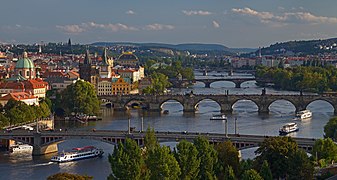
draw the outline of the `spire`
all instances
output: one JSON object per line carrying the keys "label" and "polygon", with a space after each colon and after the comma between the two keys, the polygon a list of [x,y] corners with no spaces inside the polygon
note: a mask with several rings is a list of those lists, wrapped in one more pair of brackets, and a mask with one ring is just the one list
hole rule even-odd
{"label": "spire", "polygon": [[23,58],[27,58],[28,56],[28,54],[24,49],[23,54]]}
{"label": "spire", "polygon": [[87,48],[86,53],[84,61],[84,64],[91,64],[92,63],[90,57],[89,51]]}
{"label": "spire", "polygon": [[107,48],[104,48],[102,57],[102,61],[103,65],[108,65],[108,61],[107,52]]}

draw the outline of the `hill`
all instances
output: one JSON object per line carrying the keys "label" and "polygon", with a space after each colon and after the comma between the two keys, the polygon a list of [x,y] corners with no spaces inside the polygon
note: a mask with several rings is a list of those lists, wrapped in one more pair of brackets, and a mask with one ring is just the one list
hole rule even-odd
{"label": "hill", "polygon": [[332,39],[318,40],[310,40],[292,41],[277,43],[261,49],[262,55],[278,55],[282,54],[297,55],[315,55],[321,53],[337,52],[337,38],[330,38]]}

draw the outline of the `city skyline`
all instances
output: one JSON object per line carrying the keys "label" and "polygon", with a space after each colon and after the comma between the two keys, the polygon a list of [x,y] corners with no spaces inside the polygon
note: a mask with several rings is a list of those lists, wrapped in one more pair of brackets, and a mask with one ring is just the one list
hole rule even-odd
{"label": "city skyline", "polygon": [[8,2],[2,2],[0,9],[0,14],[2,18],[0,26],[0,43],[38,43],[42,41],[47,42],[66,42],[69,37],[75,43],[91,43],[100,41],[111,42],[137,42],[144,43],[148,42],[177,44],[182,43],[205,43],[220,44],[230,47],[249,47],[253,48],[269,46],[271,44],[293,40],[323,39],[337,37],[335,30],[337,26],[337,13],[334,8],[337,2],[332,0],[326,0],[324,3],[312,0],[257,0],[253,1],[243,0],[228,0],[224,2],[216,1],[212,2],[199,0],[178,0],[164,1],[148,0],[144,1],[130,0],[126,2],[117,2],[105,0],[96,1],[90,0],[34,0],[26,1],[15,0]]}

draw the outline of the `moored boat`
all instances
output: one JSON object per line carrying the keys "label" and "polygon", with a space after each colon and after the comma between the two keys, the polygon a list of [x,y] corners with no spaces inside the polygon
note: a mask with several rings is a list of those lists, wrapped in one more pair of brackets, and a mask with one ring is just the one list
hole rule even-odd
{"label": "moored boat", "polygon": [[15,144],[17,145],[13,145],[9,147],[9,152],[12,153],[23,153],[32,152],[33,150],[33,146],[26,144]]}
{"label": "moored boat", "polygon": [[62,152],[58,154],[58,155],[51,158],[51,161],[56,162],[61,162],[74,161],[83,159],[96,157],[98,156],[102,156],[104,152],[103,151],[102,149],[99,149],[93,146],[84,146],[86,147],[77,148],[73,148],[72,151],[68,152]]}
{"label": "moored boat", "polygon": [[227,118],[225,114],[215,114],[209,119],[212,120],[227,120]]}
{"label": "moored boat", "polygon": [[297,112],[295,116],[294,120],[302,120],[307,119],[312,117],[312,112],[309,110],[303,110],[298,112]]}
{"label": "moored boat", "polygon": [[280,135],[284,135],[290,133],[298,131],[299,129],[296,123],[288,123],[284,125],[280,128],[279,133]]}

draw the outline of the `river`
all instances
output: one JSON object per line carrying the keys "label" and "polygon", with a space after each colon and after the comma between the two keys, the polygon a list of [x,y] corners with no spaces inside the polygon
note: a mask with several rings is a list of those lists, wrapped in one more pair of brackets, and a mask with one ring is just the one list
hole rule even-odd
{"label": "river", "polygon": [[[210,121],[209,118],[214,114],[220,112],[220,106],[215,102],[211,100],[203,100],[199,105],[199,110],[194,114],[184,114],[182,105],[175,101],[169,101],[163,105],[163,109],[169,110],[169,114],[150,113],[135,109],[128,113],[122,112],[115,112],[111,109],[102,109],[103,118],[102,121],[92,122],[86,125],[75,123],[69,123],[60,122],[56,123],[56,128],[79,129],[116,130],[127,130],[129,115],[131,119],[131,126],[135,126],[137,131],[141,129],[141,117],[143,117],[144,127],[154,127],[156,131],[173,131],[204,132],[225,133],[225,123],[221,121]],[[34,157],[29,154],[12,155],[4,152],[0,153],[0,179],[45,179],[50,175],[60,172],[65,172],[82,174],[86,174],[94,177],[94,179],[105,179],[111,172],[108,160],[108,154],[112,152],[114,146],[102,142],[91,140],[75,139],[63,142],[58,145],[59,151],[66,150],[76,147],[91,145],[99,147],[104,149],[105,153],[103,157],[59,164],[49,162],[52,155]],[[232,114],[228,116],[228,133],[234,133],[234,119],[237,118],[237,131],[241,134],[278,135],[278,129],[285,123],[292,122],[295,114],[295,108],[289,101],[280,100],[273,103],[270,107],[270,111],[269,115],[259,115],[257,111],[257,107],[253,102],[242,100],[235,103]],[[323,127],[332,116],[334,111],[332,106],[328,103],[323,101],[316,101],[307,106],[313,113],[313,117],[308,120],[297,122],[300,129],[298,132],[290,134],[290,136],[299,137],[323,138]],[[196,83],[193,87],[185,89],[172,89],[171,93],[186,93],[192,90],[196,94],[224,94],[227,89],[230,94],[261,94],[262,88],[256,86],[254,81],[249,81],[242,84],[242,88],[235,88],[234,83],[228,82],[216,82],[211,85],[211,88],[204,88],[202,83]],[[267,94],[299,94],[298,92],[282,91],[266,88]],[[252,150],[242,151],[243,157],[252,156]],[[245,74],[236,74],[236,77],[250,76]],[[197,72],[196,77],[202,75]]]}

